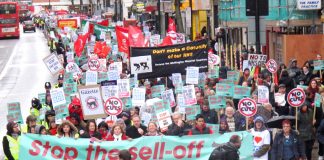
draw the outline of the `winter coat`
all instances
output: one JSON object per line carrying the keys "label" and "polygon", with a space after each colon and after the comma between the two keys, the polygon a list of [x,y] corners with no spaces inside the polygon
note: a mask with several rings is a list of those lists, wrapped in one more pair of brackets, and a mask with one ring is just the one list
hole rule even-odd
{"label": "winter coat", "polygon": [[[245,127],[246,123],[245,119],[244,117],[240,115],[235,113],[234,115],[235,131],[242,131],[246,129]],[[227,116],[223,114],[224,115],[221,115],[220,119],[224,119],[227,120]]]}
{"label": "winter coat", "polygon": [[76,108],[74,108],[72,104],[73,103],[69,104],[68,111],[69,109],[69,114],[74,113],[78,114],[81,120],[83,120],[83,115],[81,106],[80,106]]}
{"label": "winter coat", "polygon": [[294,87],[295,89],[295,83],[292,78],[288,77],[281,77],[279,80],[279,84],[285,84],[286,88],[286,93],[290,93],[288,92],[291,91]]}
{"label": "winter coat", "polygon": [[239,156],[238,149],[230,142],[228,142],[215,148],[211,154],[209,158],[209,160],[239,160]]}
{"label": "winter coat", "polygon": [[92,136],[89,134],[90,133],[85,131],[84,133],[80,135],[80,138],[89,138],[94,137],[100,140],[102,139],[102,135],[98,132],[94,132],[94,134]]}
{"label": "winter coat", "polygon": [[142,136],[145,135],[146,131],[147,133],[147,127],[142,125],[140,125],[140,128],[144,131],[143,135],[142,135],[138,132],[138,128],[137,128],[134,126],[132,126],[126,129],[126,135],[131,138],[133,139],[138,138]]}
{"label": "winter coat", "polygon": [[168,126],[168,129],[166,135],[170,135],[179,136],[187,135],[187,134],[192,127],[191,125],[183,121],[184,125],[181,127],[180,128],[177,124],[173,123],[172,124]]}
{"label": "winter coat", "polygon": [[[284,142],[285,137],[283,132],[278,132],[275,137],[274,141],[272,145],[271,152],[271,159],[274,160],[280,160],[283,158]],[[304,144],[304,143],[299,137],[295,131],[291,131],[290,136],[292,136],[293,142],[293,153],[295,157],[295,158],[306,157],[305,153]]]}
{"label": "winter coat", "polygon": [[[109,134],[107,138],[104,140],[109,141],[114,141],[115,139],[113,135]],[[128,140],[128,138],[124,133],[121,138],[121,140]]]}
{"label": "winter coat", "polygon": [[205,111],[201,111],[201,115],[204,117],[205,123],[213,124],[217,124],[218,122],[217,112],[213,109],[211,110]]}
{"label": "winter coat", "polygon": [[205,123],[202,127],[203,128],[198,128],[200,127],[196,126],[189,131],[188,134],[188,135],[192,135],[207,134],[213,134],[213,132],[208,126],[207,128]]}
{"label": "winter coat", "polygon": [[300,135],[299,133],[300,139],[302,139],[304,141],[311,140],[315,139],[315,134],[313,124],[313,111],[310,109],[309,109],[304,113],[300,111],[298,114],[298,118],[299,122],[298,128]]}

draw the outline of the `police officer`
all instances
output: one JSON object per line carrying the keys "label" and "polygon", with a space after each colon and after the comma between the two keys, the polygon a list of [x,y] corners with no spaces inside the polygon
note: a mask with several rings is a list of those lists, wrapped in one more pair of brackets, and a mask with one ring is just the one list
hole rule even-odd
{"label": "police officer", "polygon": [[63,74],[59,74],[58,79],[58,84],[57,84],[53,87],[58,88],[63,87],[64,78]]}
{"label": "police officer", "polygon": [[45,86],[46,93],[50,93],[51,87],[51,83],[49,82],[45,82],[44,88]]}
{"label": "police officer", "polygon": [[18,160],[19,156],[19,141],[21,132],[20,131],[17,123],[10,121],[12,122],[8,122],[7,127],[7,133],[3,138],[3,143],[2,141],[3,146],[3,150],[6,157],[6,159],[11,160]]}

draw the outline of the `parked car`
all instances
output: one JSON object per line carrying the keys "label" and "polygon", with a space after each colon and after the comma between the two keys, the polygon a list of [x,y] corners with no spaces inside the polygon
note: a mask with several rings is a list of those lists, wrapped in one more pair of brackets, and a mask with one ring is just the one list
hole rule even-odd
{"label": "parked car", "polygon": [[27,31],[32,31],[36,32],[36,28],[34,22],[30,20],[28,21],[24,21],[23,24],[23,32],[25,33]]}

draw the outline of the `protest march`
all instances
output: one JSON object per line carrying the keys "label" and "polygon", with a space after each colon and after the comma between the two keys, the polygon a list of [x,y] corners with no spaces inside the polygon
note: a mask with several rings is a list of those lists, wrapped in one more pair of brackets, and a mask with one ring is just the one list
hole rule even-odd
{"label": "protest march", "polygon": [[2,128],[7,131],[2,143],[6,159],[13,160],[73,159],[80,160],[147,159],[172,160],[176,159],[193,160],[307,160],[314,159],[314,151],[319,160],[323,160],[324,134],[323,108],[324,84],[323,77],[324,61],[319,55],[312,60],[306,60],[303,66],[298,66],[297,60],[292,59],[290,64],[280,64],[266,55],[256,53],[252,50],[248,51],[247,56],[239,56],[240,67],[232,67],[225,64],[221,53],[213,49],[209,39],[203,37],[192,41],[185,38],[176,29],[174,19],[169,17],[168,34],[163,38],[158,34],[153,34],[143,26],[109,21],[103,17],[84,17],[76,24],[70,25],[71,18],[62,16],[48,15],[44,21],[44,27],[39,29],[44,33],[50,54],[42,58],[44,66],[56,81],[44,82],[44,91],[32,96],[28,117],[23,117],[21,102],[14,101],[7,104],[7,126]]}

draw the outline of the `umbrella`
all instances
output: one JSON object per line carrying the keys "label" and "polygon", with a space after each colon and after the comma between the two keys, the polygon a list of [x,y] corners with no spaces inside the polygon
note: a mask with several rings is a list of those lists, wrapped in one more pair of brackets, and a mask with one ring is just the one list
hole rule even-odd
{"label": "umbrella", "polygon": [[282,128],[282,122],[285,120],[290,120],[292,127],[295,123],[295,117],[293,116],[289,116],[283,115],[281,116],[277,116],[270,119],[266,122],[266,124],[268,128]]}

